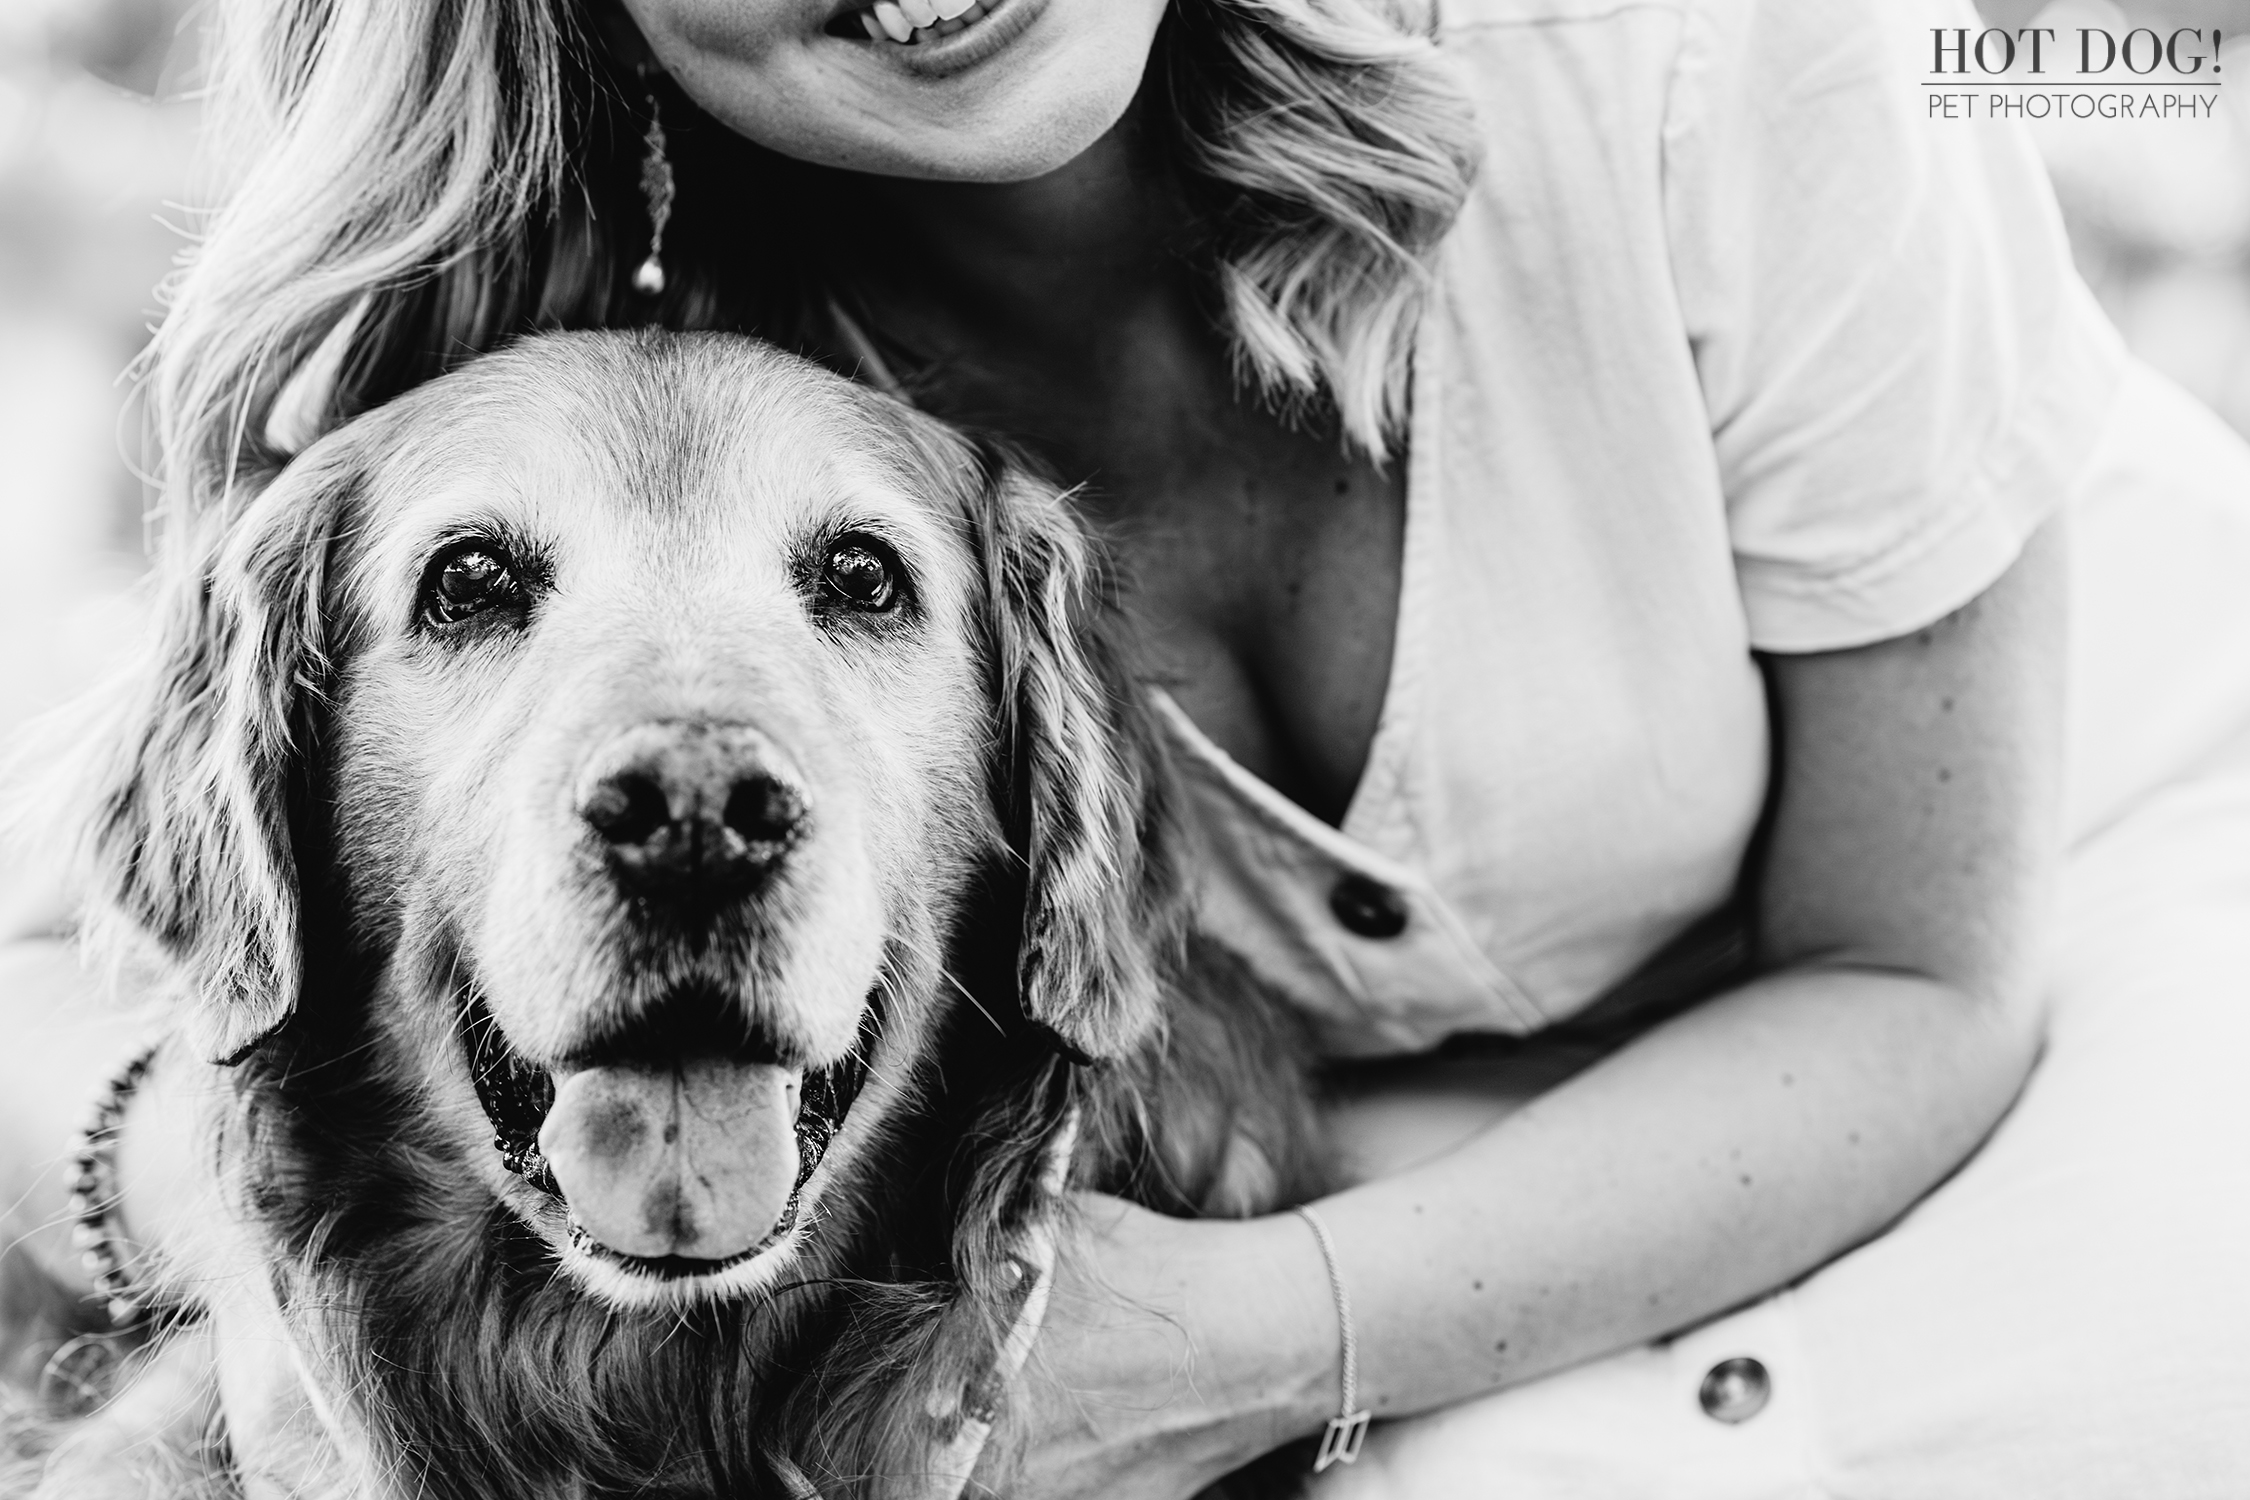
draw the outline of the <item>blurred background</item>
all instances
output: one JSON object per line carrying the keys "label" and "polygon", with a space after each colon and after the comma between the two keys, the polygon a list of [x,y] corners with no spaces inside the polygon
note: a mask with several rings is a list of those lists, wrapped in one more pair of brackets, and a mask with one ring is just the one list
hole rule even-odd
{"label": "blurred background", "polygon": [[123,373],[144,342],[155,315],[155,289],[181,243],[181,206],[196,197],[193,28],[183,28],[184,0],[0,0],[0,539],[0,736],[67,693],[135,622],[115,601],[139,569],[142,489],[134,474],[141,451]]}
{"label": "blurred background", "polygon": [[[140,568],[139,434],[123,375],[157,314],[156,288],[180,245],[187,205],[209,201],[224,185],[196,174],[195,39],[189,0],[0,0],[0,538],[0,736],[61,697],[133,627],[115,601]],[[2082,121],[2035,126],[2066,212],[2080,266],[2134,348],[2250,434],[2250,66],[2242,66],[2240,91],[2220,89],[2217,116],[2206,121]],[[1982,0],[1992,25],[2219,27],[2250,42],[2250,0]]]}

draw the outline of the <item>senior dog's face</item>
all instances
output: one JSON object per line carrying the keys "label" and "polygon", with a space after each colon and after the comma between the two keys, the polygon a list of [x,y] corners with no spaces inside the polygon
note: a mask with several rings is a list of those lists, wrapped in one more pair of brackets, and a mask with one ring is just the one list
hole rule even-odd
{"label": "senior dog's face", "polygon": [[[88,760],[95,921],[158,950],[185,1037],[158,1060],[159,1093],[192,1100],[208,1211],[153,1256],[153,1293],[201,1308],[217,1394],[228,1464],[246,1492],[471,1500],[922,1495],[990,1430],[1052,1253],[1056,1173],[1175,1212],[1258,1212],[1311,1195],[1325,1180],[1302,1020],[1188,922],[1160,743],[1105,630],[1086,542],[1062,498],[996,451],[806,363],[738,338],[592,334],[531,338],[356,419],[305,452],[246,505],[183,521],[166,551],[153,655],[126,680]],[[194,1463],[219,1452],[192,1421]]]}
{"label": "senior dog's face", "polygon": [[97,840],[119,904],[194,981],[193,1024],[213,1058],[240,1058],[329,990],[364,988],[381,1044],[491,1192],[546,1242],[579,1285],[616,1304],[736,1297],[772,1284],[816,1228],[821,1203],[909,1099],[966,899],[990,870],[1021,868],[1020,1004],[1070,1052],[1114,1055],[1143,1032],[1153,1009],[1141,836],[1150,808],[1085,629],[1088,560],[1058,497],[940,425],[801,362],[740,340],[588,335],[534,340],[415,392],[322,441],[239,515],[213,523],[208,577],[180,592],[138,733],[113,771]]}

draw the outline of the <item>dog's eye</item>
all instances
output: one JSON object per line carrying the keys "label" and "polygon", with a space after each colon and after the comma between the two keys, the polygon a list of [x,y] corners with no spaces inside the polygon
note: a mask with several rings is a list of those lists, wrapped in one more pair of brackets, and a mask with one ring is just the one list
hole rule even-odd
{"label": "dog's eye", "polygon": [[496,607],[521,600],[522,590],[506,552],[488,542],[463,543],[443,554],[433,563],[424,592],[424,613],[434,624],[453,624]]}
{"label": "dog's eye", "polygon": [[878,612],[890,609],[897,601],[899,591],[897,563],[889,548],[869,536],[848,534],[830,545],[824,564],[820,586],[833,602],[864,611]]}

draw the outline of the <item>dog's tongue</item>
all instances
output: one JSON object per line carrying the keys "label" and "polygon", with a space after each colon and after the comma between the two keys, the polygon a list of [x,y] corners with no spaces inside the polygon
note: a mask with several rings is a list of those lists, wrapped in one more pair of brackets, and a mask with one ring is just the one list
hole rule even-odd
{"label": "dog's tongue", "polygon": [[697,1057],[667,1066],[618,1065],[586,1069],[561,1080],[539,1136],[540,1146],[576,1220],[603,1246],[629,1256],[721,1260],[749,1250],[774,1230],[794,1186],[800,1159],[794,1130],[801,1074],[778,1066]]}

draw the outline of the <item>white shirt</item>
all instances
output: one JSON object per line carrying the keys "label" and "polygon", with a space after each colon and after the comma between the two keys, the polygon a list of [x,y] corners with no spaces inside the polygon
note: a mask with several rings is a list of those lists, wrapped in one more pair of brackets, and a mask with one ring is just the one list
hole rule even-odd
{"label": "white shirt", "polygon": [[[1446,242],[1416,349],[1402,592],[1388,692],[1366,770],[1339,830],[1322,824],[1233,763],[1168,703],[1201,832],[1203,914],[1212,931],[1311,1012],[1326,1048],[1342,1056],[1421,1050],[1460,1030],[1525,1033],[1581,1012],[1731,896],[1768,787],[1768,712],[1752,653],[1833,650],[1901,635],[1942,617],[1982,592],[2077,482],[2122,366],[2118,342],[2073,271],[2038,157],[2018,130],[1926,118],[1921,76],[1931,24],[1974,22],[1966,7],[1926,0],[1446,0],[1440,43],[1473,97],[1485,157],[1471,197]],[[1363,936],[1330,904],[1340,880],[1356,874],[1387,898],[1396,935]]]}

